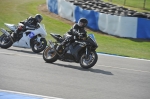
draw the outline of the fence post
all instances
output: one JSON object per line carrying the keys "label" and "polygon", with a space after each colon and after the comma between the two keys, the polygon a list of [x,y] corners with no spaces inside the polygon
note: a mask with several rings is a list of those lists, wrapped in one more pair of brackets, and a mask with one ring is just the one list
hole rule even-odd
{"label": "fence post", "polygon": [[145,9],[146,0],[144,0],[143,9]]}
{"label": "fence post", "polygon": [[124,6],[126,4],[126,0],[124,0]]}

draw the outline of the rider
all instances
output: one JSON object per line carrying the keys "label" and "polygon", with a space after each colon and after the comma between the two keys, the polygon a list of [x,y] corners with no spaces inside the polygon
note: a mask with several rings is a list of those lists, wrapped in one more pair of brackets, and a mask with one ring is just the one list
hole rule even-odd
{"label": "rider", "polygon": [[59,45],[58,46],[56,49],[56,51],[61,52],[59,51],[63,48],[61,47],[64,46],[69,42],[71,42],[75,41],[75,37],[74,39],[75,36],[76,38],[79,37],[80,33],[82,33],[82,37],[86,37],[87,35],[87,33],[84,28],[87,26],[88,22],[89,21],[85,18],[80,18],[77,24],[76,22],[71,29],[69,29],[71,30],[67,32],[66,35],[68,34],[71,36],[67,36],[63,42]]}
{"label": "rider", "polygon": [[24,21],[19,22],[22,23],[24,25],[22,29],[22,27],[18,27],[16,30],[16,32],[17,34],[26,29],[26,25],[27,26],[30,28],[34,29],[38,27],[38,23],[40,23],[43,19],[43,18],[40,14],[36,14],[34,18],[32,17],[31,16]]}

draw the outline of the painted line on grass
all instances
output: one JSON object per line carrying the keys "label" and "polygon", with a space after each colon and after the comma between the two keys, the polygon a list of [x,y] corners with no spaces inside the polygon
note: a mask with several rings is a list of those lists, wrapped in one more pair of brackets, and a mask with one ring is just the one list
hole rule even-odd
{"label": "painted line on grass", "polygon": [[60,98],[47,96],[40,95],[27,93],[19,92],[15,91],[5,90],[0,89],[0,99],[62,99],[64,98]]}

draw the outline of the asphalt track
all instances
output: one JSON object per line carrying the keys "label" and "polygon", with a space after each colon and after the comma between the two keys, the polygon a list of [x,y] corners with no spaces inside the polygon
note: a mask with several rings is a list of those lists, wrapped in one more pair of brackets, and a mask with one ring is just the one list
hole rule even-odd
{"label": "asphalt track", "polygon": [[97,64],[92,68],[87,70],[82,68],[76,63],[70,63],[66,62],[58,61],[52,64],[46,63],[42,58],[42,53],[36,54],[31,51],[31,49],[28,49],[12,47],[8,49],[0,49],[0,99],[150,99],[150,60],[139,59],[133,58],[129,58],[117,56],[102,54],[97,55],[99,58]]}

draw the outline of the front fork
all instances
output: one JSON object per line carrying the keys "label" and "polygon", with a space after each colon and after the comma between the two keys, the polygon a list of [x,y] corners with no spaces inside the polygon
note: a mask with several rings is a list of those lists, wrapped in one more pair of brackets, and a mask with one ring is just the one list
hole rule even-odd
{"label": "front fork", "polygon": [[32,39],[34,44],[37,44],[41,42],[41,37],[37,37],[39,36],[35,37],[37,36],[33,37]]}
{"label": "front fork", "polygon": [[38,44],[40,42],[40,38],[39,38],[36,36],[35,36],[31,38],[30,41],[30,46],[33,46],[33,44]]}
{"label": "front fork", "polygon": [[86,49],[85,56],[86,54],[85,58],[88,58],[89,54],[89,51],[87,46]]}
{"label": "front fork", "polygon": [[37,36],[37,42],[39,42],[40,44],[41,38],[42,37]]}

